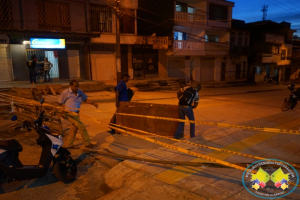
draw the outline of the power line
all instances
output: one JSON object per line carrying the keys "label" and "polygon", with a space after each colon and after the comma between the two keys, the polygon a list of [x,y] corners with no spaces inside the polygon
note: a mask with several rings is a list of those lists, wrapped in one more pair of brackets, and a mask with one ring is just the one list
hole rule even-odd
{"label": "power line", "polygon": [[274,5],[279,7],[289,12],[292,12],[296,14],[300,14],[298,12],[294,11],[295,10],[288,7],[286,8],[280,5],[284,5],[282,4],[276,0],[274,0],[278,3],[275,3],[271,1],[267,0],[269,2]]}
{"label": "power line", "polygon": [[289,2],[293,4],[298,7],[300,7],[300,6],[289,0],[286,0]]}

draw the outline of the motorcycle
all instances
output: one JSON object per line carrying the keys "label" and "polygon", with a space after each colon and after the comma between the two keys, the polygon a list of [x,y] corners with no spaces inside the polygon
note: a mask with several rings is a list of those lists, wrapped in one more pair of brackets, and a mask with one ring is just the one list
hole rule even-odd
{"label": "motorcycle", "polygon": [[291,92],[288,98],[285,98],[284,102],[281,108],[282,111],[286,111],[290,109],[292,110],[297,105],[297,101],[298,101],[300,97],[299,93],[300,95],[300,89],[299,87],[296,91],[295,89],[295,85],[291,83],[291,84],[288,85],[288,88]]}
{"label": "motorcycle", "polygon": [[70,157],[70,153],[67,149],[62,147],[63,143],[62,138],[59,134],[51,132],[51,130],[47,127],[42,125],[43,121],[47,121],[50,119],[45,116],[45,111],[42,111],[42,105],[45,99],[41,99],[39,112],[38,117],[33,123],[27,121],[23,122],[23,128],[29,131],[33,128],[39,136],[36,140],[38,145],[42,147],[42,151],[38,165],[23,165],[19,158],[19,153],[24,149],[18,141],[14,139],[4,140],[0,140],[0,182],[9,182],[15,180],[24,180],[33,179],[45,176],[52,162],[53,162],[53,171],[55,176],[58,180],[66,183],[74,180],[77,174],[77,165],[74,160]]}

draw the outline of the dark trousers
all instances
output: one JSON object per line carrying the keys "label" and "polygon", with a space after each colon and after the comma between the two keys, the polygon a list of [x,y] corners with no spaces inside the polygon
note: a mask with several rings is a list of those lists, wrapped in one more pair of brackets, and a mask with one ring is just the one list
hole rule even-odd
{"label": "dark trousers", "polygon": [[[49,74],[50,70],[44,70],[44,80],[45,82],[50,81],[50,72]],[[48,76],[48,80],[47,78]]]}
{"label": "dark trousers", "polygon": [[34,83],[32,82],[36,83],[36,78],[35,69],[29,68],[29,69],[30,83]]}
{"label": "dark trousers", "polygon": [[[194,109],[190,106],[183,106],[179,105],[178,107],[179,111],[179,118],[181,119],[185,119],[185,116],[187,116],[189,120],[195,120],[193,110]],[[175,133],[174,138],[175,138],[179,139],[181,137],[181,133],[183,132],[185,122],[180,122]],[[195,137],[195,123],[190,123],[190,137]]]}

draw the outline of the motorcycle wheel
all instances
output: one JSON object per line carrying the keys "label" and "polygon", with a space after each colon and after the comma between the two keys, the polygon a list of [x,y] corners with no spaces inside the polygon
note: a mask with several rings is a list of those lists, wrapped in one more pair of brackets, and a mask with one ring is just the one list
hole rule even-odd
{"label": "motorcycle wheel", "polygon": [[282,111],[286,111],[290,109],[291,107],[291,102],[288,100],[286,98],[281,108]]}
{"label": "motorcycle wheel", "polygon": [[53,171],[55,176],[58,180],[63,182],[66,183],[70,182],[74,180],[77,174],[77,165],[73,159],[71,157],[67,156],[60,156],[56,158],[53,168]]}

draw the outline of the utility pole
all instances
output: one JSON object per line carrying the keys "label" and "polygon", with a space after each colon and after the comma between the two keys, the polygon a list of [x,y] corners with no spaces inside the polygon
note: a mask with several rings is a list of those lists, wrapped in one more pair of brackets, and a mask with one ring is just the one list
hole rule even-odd
{"label": "utility pole", "polygon": [[120,40],[120,20],[121,16],[120,7],[120,0],[115,0],[115,4],[116,22],[116,72],[117,84],[121,79],[121,57]]}
{"label": "utility pole", "polygon": [[262,7],[261,11],[263,12],[263,21],[267,20],[266,19],[268,9],[268,5],[265,5],[265,3]]}

